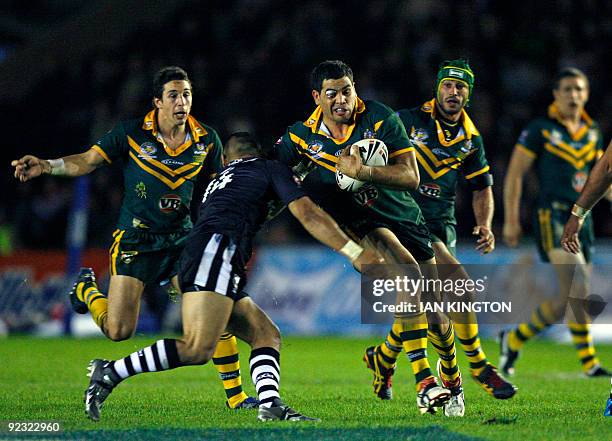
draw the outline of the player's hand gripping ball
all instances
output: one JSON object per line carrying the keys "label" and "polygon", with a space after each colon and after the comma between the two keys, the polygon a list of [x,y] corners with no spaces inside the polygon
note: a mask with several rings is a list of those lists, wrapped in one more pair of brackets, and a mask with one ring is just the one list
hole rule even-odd
{"label": "player's hand gripping ball", "polygon": [[[354,144],[359,150],[359,151],[363,164],[367,166],[383,166],[387,165],[388,159],[388,151],[384,142],[377,139],[362,139]],[[344,191],[355,192],[365,184],[365,182],[349,177],[337,170],[336,171],[336,181],[338,186]]]}

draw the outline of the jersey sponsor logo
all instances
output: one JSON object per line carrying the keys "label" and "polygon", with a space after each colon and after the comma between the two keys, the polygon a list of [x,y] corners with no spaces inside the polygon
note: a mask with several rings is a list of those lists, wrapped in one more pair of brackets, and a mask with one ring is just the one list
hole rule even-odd
{"label": "jersey sponsor logo", "polygon": [[175,194],[166,194],[161,196],[159,200],[159,207],[160,211],[167,214],[179,211],[181,204],[182,200],[180,196]]}
{"label": "jersey sponsor logo", "polygon": [[319,159],[321,151],[323,148],[323,144],[319,141],[311,141],[308,145],[308,152],[312,154],[315,159]]}
{"label": "jersey sponsor logo", "polygon": [[201,153],[206,150],[206,145],[202,143],[196,143],[195,148],[196,153]]}
{"label": "jersey sponsor logo", "polygon": [[598,134],[597,130],[593,129],[590,129],[588,133],[588,141],[591,142],[596,142],[598,139]]}
{"label": "jersey sponsor logo", "polygon": [[574,175],[572,179],[572,185],[575,191],[579,193],[582,191],[586,183],[588,176],[589,175],[585,172],[581,171],[577,171]]}
{"label": "jersey sponsor logo", "polygon": [[433,148],[432,151],[437,157],[443,157],[450,158],[452,155],[444,149],[437,147],[438,148]]}
{"label": "jersey sponsor logo", "polygon": [[166,165],[174,165],[183,166],[184,164],[184,162],[175,160],[173,159],[165,159],[161,161],[161,162]]}
{"label": "jersey sponsor logo", "polygon": [[419,193],[420,193],[425,196],[433,198],[440,198],[441,194],[441,187],[438,185],[434,183],[424,183],[426,184],[421,184],[418,189]]}
{"label": "jersey sponsor logo", "polygon": [[374,204],[379,195],[378,190],[373,186],[364,186],[355,193],[353,195],[354,200],[361,206],[370,206]]}
{"label": "jersey sponsor logo", "polygon": [[157,151],[157,147],[151,142],[147,141],[140,145],[140,149],[139,158],[146,159],[155,159],[156,157],[155,155]]}

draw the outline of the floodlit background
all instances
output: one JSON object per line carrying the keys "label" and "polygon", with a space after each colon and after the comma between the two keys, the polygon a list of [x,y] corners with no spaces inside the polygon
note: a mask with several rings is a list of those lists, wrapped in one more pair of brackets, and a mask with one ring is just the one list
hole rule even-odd
{"label": "floodlit background", "polygon": [[[3,122],[0,220],[0,333],[33,332],[51,335],[68,331],[91,332],[89,316],[77,321],[70,315],[65,293],[72,281],[71,270],[82,263],[94,267],[103,280],[107,264],[106,254],[123,193],[120,167],[105,168],[80,181],[46,177],[21,185],[11,176],[10,161],[30,152],[46,159],[84,151],[120,119],[142,117],[151,107],[150,80],[155,71],[164,65],[177,64],[187,70],[194,84],[194,116],[218,129],[222,139],[235,130],[255,131],[263,144],[272,144],[292,122],[305,119],[314,108],[308,82],[312,67],[325,59],[342,59],[352,66],[359,96],[382,101],[396,109],[414,107],[431,98],[437,64],[446,59],[468,56],[477,79],[469,113],[483,135],[496,184],[494,190],[498,208],[494,225],[501,243],[501,185],[513,145],[526,121],[545,112],[552,99],[550,78],[561,67],[573,65],[585,71],[591,82],[591,99],[586,109],[601,125],[606,143],[612,135],[612,93],[607,66],[612,38],[612,3],[596,0],[531,2],[436,0],[404,1],[231,0],[215,1],[159,0],[143,1],[11,0],[0,3],[0,113]],[[373,332],[358,326],[358,314],[345,317],[333,308],[341,296],[350,296],[358,307],[358,277],[329,251],[316,246],[295,222],[283,215],[261,231],[251,277],[267,307],[277,319],[288,311],[307,323],[286,319],[291,333]],[[141,318],[141,332],[177,329],[177,309],[158,288],[148,291],[149,306]],[[530,240],[532,212],[529,206],[538,189],[532,176],[526,184],[523,223],[528,238],[517,253],[499,247],[491,258],[503,263],[536,256]],[[457,212],[464,258],[470,257],[472,219],[469,190],[461,188]],[[609,203],[601,202],[595,210],[596,231],[603,239],[612,236]],[[77,194],[84,198],[88,207],[81,218],[73,214]],[[612,248],[604,245],[598,248],[599,262],[611,264]]]}

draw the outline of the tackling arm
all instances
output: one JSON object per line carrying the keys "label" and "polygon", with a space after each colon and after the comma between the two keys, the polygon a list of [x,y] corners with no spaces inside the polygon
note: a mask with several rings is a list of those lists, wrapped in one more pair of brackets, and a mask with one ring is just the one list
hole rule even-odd
{"label": "tackling arm", "polygon": [[332,217],[319,207],[308,197],[305,196],[290,202],[288,207],[290,211],[313,237],[322,243],[346,256],[357,269],[361,271],[361,265],[366,264],[371,264],[382,263],[382,260],[374,250],[365,250],[360,246],[348,238],[348,237],[339,227]]}

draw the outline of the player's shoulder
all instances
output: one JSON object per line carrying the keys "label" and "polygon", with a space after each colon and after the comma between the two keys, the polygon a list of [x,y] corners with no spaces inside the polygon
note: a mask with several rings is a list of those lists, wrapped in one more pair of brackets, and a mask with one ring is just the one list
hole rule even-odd
{"label": "player's shoulder", "polygon": [[189,120],[190,128],[196,136],[203,137],[207,137],[211,139],[215,139],[219,138],[218,131],[212,126],[203,122],[195,117],[190,115]]}
{"label": "player's shoulder", "polygon": [[399,117],[403,122],[416,120],[423,119],[427,117],[431,118],[430,115],[421,110],[421,105],[416,107],[399,109],[396,112]]}
{"label": "player's shoulder", "polygon": [[379,120],[383,120],[395,113],[393,109],[385,104],[378,101],[372,100],[363,100],[365,107],[364,115],[373,119]]}
{"label": "player's shoulder", "polygon": [[287,129],[287,134],[292,134],[298,137],[303,139],[310,133],[312,133],[312,125],[316,123],[316,121],[307,120],[305,121],[297,121],[291,125]]}

